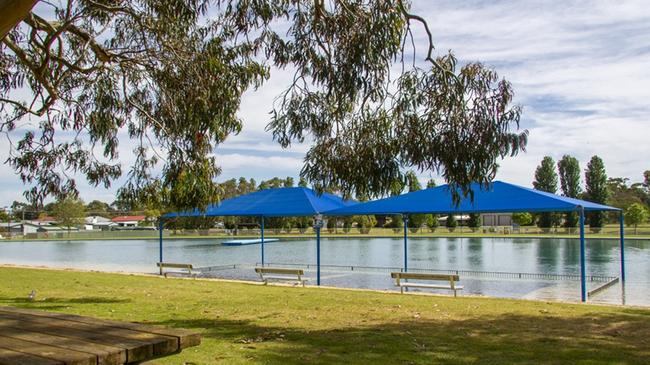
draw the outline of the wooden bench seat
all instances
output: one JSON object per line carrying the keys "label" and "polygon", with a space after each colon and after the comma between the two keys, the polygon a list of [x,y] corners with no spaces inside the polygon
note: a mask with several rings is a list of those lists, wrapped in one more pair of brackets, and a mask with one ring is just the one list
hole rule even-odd
{"label": "wooden bench seat", "polygon": [[[164,277],[167,277],[169,273],[178,273],[187,274],[195,278],[198,275],[193,271],[194,269],[192,264],[174,263],[162,262],[158,262],[157,265],[160,270],[160,275],[164,275]],[[163,269],[179,269],[170,272]]]}
{"label": "wooden bench seat", "polygon": [[268,285],[269,280],[296,282],[297,284],[301,284],[304,288],[306,282],[310,279],[304,278],[304,270],[300,269],[277,268],[264,267],[260,268],[255,268],[255,272],[259,274],[261,279],[265,285]]}
{"label": "wooden bench seat", "polygon": [[[443,274],[413,273],[392,272],[391,277],[396,280],[395,285],[400,287],[400,292],[403,293],[405,288],[412,287],[419,288],[442,289],[453,290],[455,298],[457,295],[457,291],[463,289],[463,286],[455,285],[459,280],[459,275]],[[404,280],[431,281],[444,281],[450,284],[435,284],[419,282],[410,282]]]}

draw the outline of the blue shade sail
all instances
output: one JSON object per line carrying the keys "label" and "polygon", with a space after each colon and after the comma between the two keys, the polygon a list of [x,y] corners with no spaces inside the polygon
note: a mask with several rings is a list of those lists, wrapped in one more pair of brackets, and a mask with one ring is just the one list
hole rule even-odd
{"label": "blue shade sail", "polygon": [[327,212],[327,215],[358,215],[381,214],[403,214],[426,213],[440,214],[459,213],[489,213],[512,212],[562,212],[575,211],[582,207],[586,211],[620,211],[620,209],[583,200],[565,197],[499,181],[495,181],[486,188],[474,182],[471,187],[474,193],[473,200],[469,197],[462,197],[458,205],[454,204],[451,191],[448,185],[436,187],[387,198],[344,207]]}
{"label": "blue shade sail", "polygon": [[347,201],[333,194],[323,193],[319,195],[312,189],[301,187],[291,187],[289,188],[279,188],[267,189],[224,200],[218,204],[211,205],[203,212],[196,209],[192,211],[165,214],[162,218],[203,216],[247,216],[272,217],[309,216],[340,208],[357,204],[357,202],[352,200]]}

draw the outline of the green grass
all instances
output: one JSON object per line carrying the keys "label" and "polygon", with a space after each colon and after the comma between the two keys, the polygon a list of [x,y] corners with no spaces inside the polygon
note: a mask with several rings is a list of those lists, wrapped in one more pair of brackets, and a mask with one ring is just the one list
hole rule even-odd
{"label": "green grass", "polygon": [[[650,310],[615,307],[484,298],[405,295],[367,291],[272,286],[216,281],[192,280],[98,273],[16,268],[0,268],[0,304],[192,329],[202,333],[203,344],[155,362],[165,364],[354,364],[650,364]],[[29,302],[26,297],[32,288],[37,290],[37,301]]]}

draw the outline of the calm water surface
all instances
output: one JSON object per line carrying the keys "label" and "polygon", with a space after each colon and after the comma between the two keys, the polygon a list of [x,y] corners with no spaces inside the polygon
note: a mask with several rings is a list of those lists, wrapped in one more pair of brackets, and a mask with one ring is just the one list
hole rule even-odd
{"label": "calm water surface", "polygon": [[[579,241],[574,239],[559,239],[447,238],[409,238],[409,268],[440,270],[460,270],[568,274],[579,274]],[[158,259],[158,242],[154,240],[109,240],[105,241],[72,241],[0,242],[0,264],[36,265],[112,271],[155,272]],[[221,239],[165,240],[164,261],[190,263],[197,267],[227,265],[239,265],[237,269],[214,272],[214,276],[255,279],[251,266],[260,262],[260,245],[238,246],[221,246]],[[403,263],[403,240],[398,238],[325,238],[321,242],[321,264],[328,265],[366,266],[375,267],[401,267]],[[551,299],[577,299],[579,283],[574,281],[505,280],[486,277],[469,277],[462,281],[466,293],[483,295]],[[628,240],[626,244],[627,283],[625,289],[627,304],[650,305],[650,240]],[[323,270],[322,281],[324,285],[386,289],[394,289],[386,270],[351,270],[330,267]],[[265,244],[266,263],[314,264],[316,260],[315,239],[284,239],[279,242]],[[620,268],[618,240],[589,239],[587,245],[587,275],[618,276]],[[620,302],[622,288],[617,286],[592,299],[596,301]],[[314,276],[313,270],[308,270],[309,275]],[[590,288],[600,284],[592,283]]]}

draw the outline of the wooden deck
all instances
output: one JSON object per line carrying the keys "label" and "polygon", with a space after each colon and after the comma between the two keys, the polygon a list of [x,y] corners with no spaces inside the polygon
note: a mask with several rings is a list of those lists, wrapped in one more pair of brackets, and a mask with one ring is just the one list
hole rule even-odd
{"label": "wooden deck", "polygon": [[0,306],[0,364],[42,365],[59,364],[76,365],[136,363],[178,352],[185,348],[199,345],[201,340],[198,334],[187,330],[175,329],[132,323],[97,319],[89,317]]}

